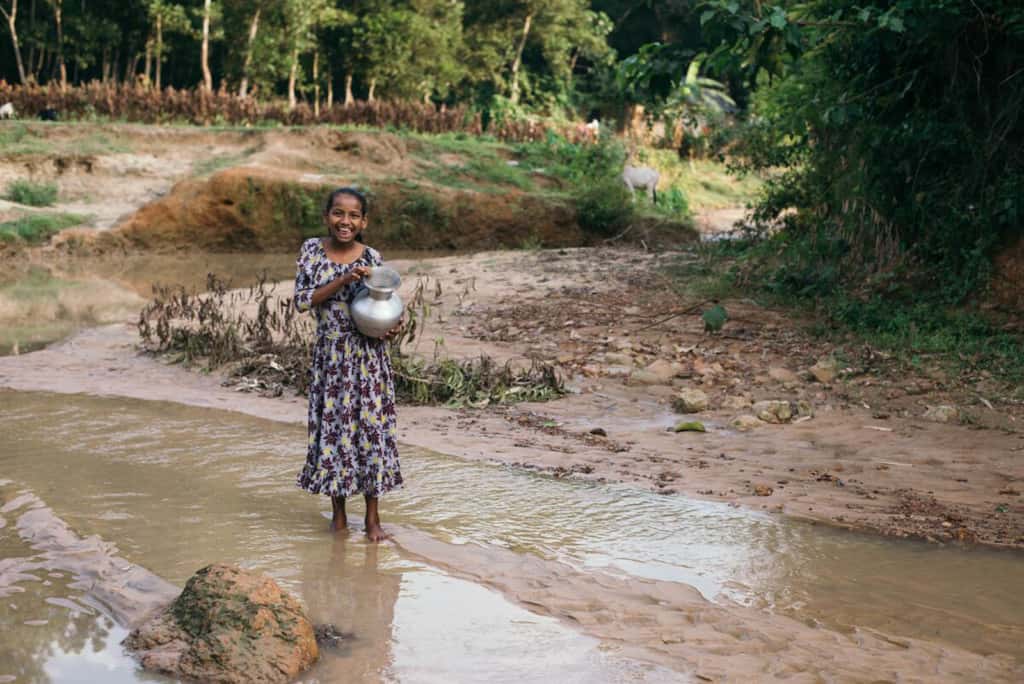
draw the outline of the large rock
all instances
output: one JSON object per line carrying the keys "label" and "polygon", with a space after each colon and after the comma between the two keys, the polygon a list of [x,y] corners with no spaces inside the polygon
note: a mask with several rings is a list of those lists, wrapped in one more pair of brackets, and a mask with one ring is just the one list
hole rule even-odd
{"label": "large rock", "polygon": [[319,655],[313,627],[296,598],[286,593],[269,577],[230,565],[216,564],[201,569],[190,578],[181,594],[161,613],[131,633],[123,644],[138,655],[143,668],[178,677],[230,684],[288,682],[312,665]]}
{"label": "large rock", "polygon": [[709,403],[707,394],[699,389],[689,388],[680,389],[673,401],[673,407],[677,412],[684,413],[696,413],[707,410]]}

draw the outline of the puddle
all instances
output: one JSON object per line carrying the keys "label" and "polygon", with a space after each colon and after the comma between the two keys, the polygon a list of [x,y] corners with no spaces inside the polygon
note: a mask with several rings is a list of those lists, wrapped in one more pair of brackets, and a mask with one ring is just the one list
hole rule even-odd
{"label": "puddle", "polygon": [[[249,287],[265,275],[269,282],[289,281],[295,277],[295,253],[216,254],[210,253],[57,258],[45,264],[27,264],[14,272],[0,275],[0,355],[34,351],[84,328],[107,323],[135,320],[146,299],[152,296],[154,284],[184,288],[189,291],[205,291],[208,274],[213,273],[233,287]],[[394,251],[385,255],[390,260],[407,258],[421,259],[450,253]]]}

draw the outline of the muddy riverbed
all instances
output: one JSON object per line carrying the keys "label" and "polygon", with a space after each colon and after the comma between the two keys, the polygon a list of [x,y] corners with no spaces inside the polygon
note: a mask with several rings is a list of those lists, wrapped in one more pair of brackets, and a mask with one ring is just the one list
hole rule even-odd
{"label": "muddy riverbed", "polygon": [[[395,262],[412,283],[418,275],[444,279],[432,327],[451,356],[485,353],[515,362],[540,353],[560,364],[573,393],[555,402],[471,411],[407,406],[400,411],[404,466],[410,486],[384,503],[395,541],[375,549],[356,534],[336,539],[327,532],[323,502],[294,488],[305,407],[302,397],[266,398],[225,387],[218,375],[198,373],[139,354],[130,321],[88,327],[41,351],[0,358],[0,429],[4,433],[1,587],[6,628],[18,636],[0,656],[0,678],[63,682],[102,666],[112,681],[147,681],[117,643],[141,607],[114,587],[102,592],[89,579],[97,563],[179,585],[197,568],[216,559],[270,572],[303,599],[316,621],[333,622],[353,637],[310,675],[317,682],[354,672],[365,681],[501,680],[548,681],[554,672],[571,681],[728,681],[780,675],[799,681],[1015,681],[1024,674],[1024,584],[1020,554],[963,545],[895,541],[802,522],[799,518],[910,535],[931,524],[940,536],[951,509],[984,515],[1010,498],[997,492],[1016,481],[1020,436],[895,416],[883,421],[827,393],[812,420],[742,433],[729,428],[730,413],[717,406],[702,415],[708,434],[666,433],[678,418],[669,404],[707,354],[721,365],[720,340],[696,341],[697,354],[675,351],[700,335],[679,328],[659,343],[635,334],[625,347],[601,317],[612,303],[608,262],[585,250],[560,253],[496,253]],[[669,342],[676,362],[691,354],[690,375],[642,386],[608,360],[608,353],[626,353],[638,367]],[[70,277],[115,283],[120,290],[143,298],[147,273],[168,273],[167,281],[195,285],[205,269],[151,261],[117,281],[81,265]],[[826,391],[809,383],[754,382],[757,368],[742,374],[753,391],[803,396]],[[905,496],[934,497],[942,510],[906,514],[895,506]],[[581,320],[590,346],[570,327],[554,325],[554,312]],[[74,537],[43,545],[46,528],[64,524]],[[244,262],[234,267],[239,286],[255,275]],[[654,266],[640,253],[632,261],[634,275]],[[293,267],[289,254],[275,260],[282,275]],[[517,307],[519,332],[510,329],[509,307]],[[758,482],[774,488],[767,498],[752,492]],[[713,396],[719,378],[701,385]]]}
{"label": "muddy riverbed", "polygon": [[[396,543],[371,546],[356,533],[338,538],[327,531],[322,503],[293,488],[295,443],[302,443],[302,426],[166,403],[9,391],[0,393],[0,414],[6,441],[2,506],[7,631],[19,636],[5,647],[6,675],[38,671],[53,681],[70,681],[61,672],[104,660],[119,681],[144,680],[115,645],[124,629],[110,618],[137,614],[120,599],[119,581],[103,594],[74,579],[110,557],[149,569],[179,586],[195,568],[218,559],[268,572],[303,598],[315,621],[335,623],[350,638],[310,674],[317,681],[333,681],[343,673],[356,673],[360,681],[502,680],[548,681],[552,673],[565,672],[575,681],[677,681],[689,674],[733,678],[745,671],[786,672],[815,680],[831,671],[850,681],[914,663],[932,676],[981,681],[1010,677],[1024,662],[1019,558],[1014,555],[895,542],[819,528],[722,504],[655,495],[630,487],[568,481],[407,447],[402,457],[412,485],[389,499],[386,509]],[[81,537],[36,547],[61,520]],[[836,662],[842,651],[858,652],[857,662]]]}

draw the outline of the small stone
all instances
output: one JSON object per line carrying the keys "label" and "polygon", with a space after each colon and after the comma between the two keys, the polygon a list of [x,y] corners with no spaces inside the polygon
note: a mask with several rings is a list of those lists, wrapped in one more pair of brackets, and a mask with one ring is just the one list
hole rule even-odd
{"label": "small stone", "polygon": [[629,377],[629,384],[640,385],[661,385],[668,384],[671,380],[646,370],[634,370]]}
{"label": "small stone", "polygon": [[609,365],[622,366],[632,368],[634,364],[633,358],[629,353],[609,352],[604,355],[604,362]]}
{"label": "small stone", "polygon": [[795,384],[799,382],[799,376],[794,372],[782,367],[769,367],[768,374],[770,378],[784,384]]}
{"label": "small stone", "polygon": [[676,362],[661,359],[657,359],[646,367],[644,370],[659,377],[666,383],[678,375],[684,370],[684,366]]}
{"label": "small stone", "polygon": [[797,415],[801,417],[812,417],[815,415],[813,406],[809,401],[801,399],[796,402]]}
{"label": "small stone", "polygon": [[810,367],[809,371],[817,381],[823,384],[831,384],[839,374],[839,365],[833,357],[821,357],[814,365]]}
{"label": "small stone", "polygon": [[959,419],[959,412],[956,407],[947,405],[941,405],[937,406],[929,406],[923,415],[924,420],[942,423],[948,423]]}
{"label": "small stone", "polygon": [[606,430],[600,427],[597,427],[590,429],[589,434],[598,436],[603,437],[607,437],[607,433]]}
{"label": "small stone", "polygon": [[776,400],[765,400],[754,403],[752,411],[760,420],[771,423],[787,423],[792,417],[792,410],[788,401]]}
{"label": "small stone", "polygon": [[676,424],[672,430],[677,433],[682,432],[706,432],[706,429],[703,423],[698,421],[683,421]]}
{"label": "small stone", "polygon": [[749,414],[742,414],[731,420],[731,425],[736,429],[740,431],[748,431],[760,426],[763,423],[756,417]]}
{"label": "small stone", "polygon": [[770,486],[762,484],[759,484],[754,486],[753,490],[755,495],[760,496],[769,496],[773,494],[773,488]]}
{"label": "small stone", "polygon": [[747,409],[751,406],[751,402],[748,398],[741,396],[727,396],[722,402],[722,408],[733,410],[743,410]]}
{"label": "small stone", "polygon": [[708,406],[708,398],[705,392],[698,389],[690,388],[684,388],[678,391],[676,398],[673,401],[673,409],[680,413],[696,413],[707,410]]}

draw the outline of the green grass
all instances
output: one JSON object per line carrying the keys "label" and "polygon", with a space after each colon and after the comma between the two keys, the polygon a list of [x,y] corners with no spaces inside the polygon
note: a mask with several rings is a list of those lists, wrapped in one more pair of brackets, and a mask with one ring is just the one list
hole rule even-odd
{"label": "green grass", "polygon": [[674,150],[661,150],[642,148],[637,151],[634,163],[653,166],[661,173],[660,188],[678,187],[685,195],[692,210],[712,209],[744,206],[756,197],[763,183],[761,179],[753,176],[739,178],[729,173],[726,164],[711,160],[682,160]]}
{"label": "green grass", "polygon": [[0,242],[24,242],[30,244],[37,244],[42,243],[61,230],[85,222],[88,218],[80,215],[65,213],[49,213],[47,214],[34,214],[26,215],[10,221],[0,223]]}
{"label": "green grass", "polygon": [[224,169],[240,165],[259,150],[259,146],[253,146],[235,154],[229,154],[211,157],[197,162],[193,164],[192,172],[194,177],[206,177]]}
{"label": "green grass", "polygon": [[[529,169],[507,163],[514,153],[510,146],[493,140],[456,133],[433,135],[414,133],[404,133],[408,139],[411,154],[437,168],[428,174],[435,183],[458,189],[467,189],[491,193],[499,192],[510,186],[525,191],[531,191],[536,188]],[[441,154],[456,155],[461,159],[461,163],[451,164],[438,161]]]}
{"label": "green grass", "polygon": [[37,182],[23,179],[19,179],[8,184],[4,198],[10,201],[25,205],[39,207],[51,206],[56,202],[58,194],[58,187],[56,183],[50,182]]}
{"label": "green grass", "polygon": [[45,140],[40,132],[28,127],[25,123],[17,123],[0,125],[0,156],[13,157],[45,154],[51,152],[53,148],[51,144]]}

